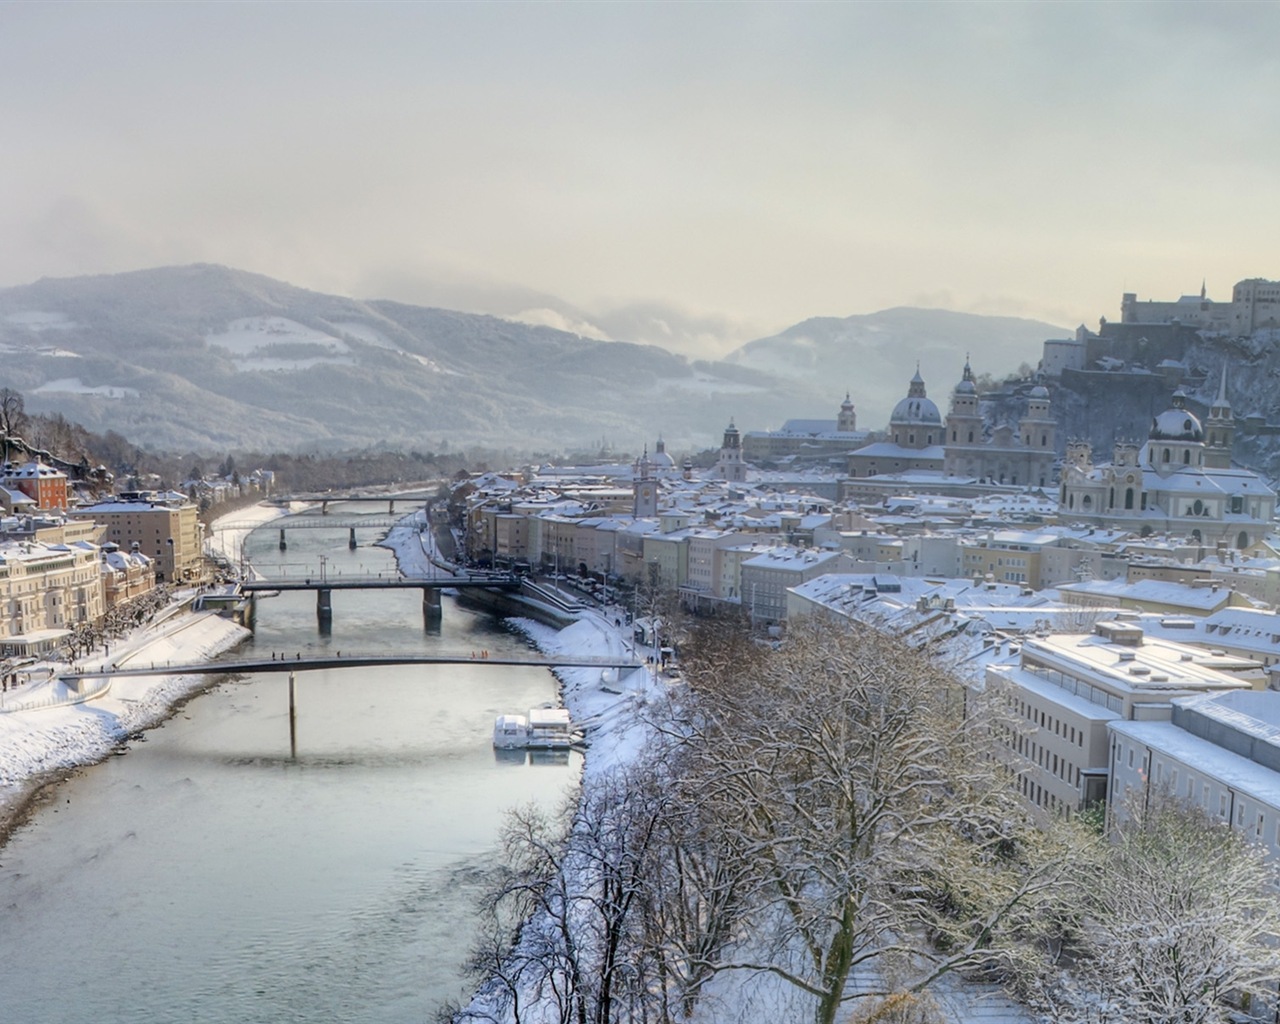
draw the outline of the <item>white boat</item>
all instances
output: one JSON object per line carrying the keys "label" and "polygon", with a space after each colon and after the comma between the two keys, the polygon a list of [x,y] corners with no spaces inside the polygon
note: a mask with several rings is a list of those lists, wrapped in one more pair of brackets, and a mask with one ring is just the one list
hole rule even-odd
{"label": "white boat", "polygon": [[581,732],[574,731],[568,710],[561,708],[537,708],[529,710],[527,715],[500,715],[495,719],[493,745],[498,748],[568,749],[582,739]]}
{"label": "white boat", "polygon": [[493,747],[502,749],[523,748],[528,745],[528,723],[526,717],[522,715],[499,715],[495,720],[493,738]]}

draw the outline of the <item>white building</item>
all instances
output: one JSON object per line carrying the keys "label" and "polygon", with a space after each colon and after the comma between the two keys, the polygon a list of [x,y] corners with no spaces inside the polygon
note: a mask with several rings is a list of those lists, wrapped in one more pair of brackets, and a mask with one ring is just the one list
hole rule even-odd
{"label": "white building", "polygon": [[1197,807],[1265,846],[1272,856],[1280,855],[1280,693],[1247,691],[1174,699],[1170,721],[1117,721],[1112,723],[1110,814],[1120,821],[1137,805],[1146,805],[1157,795],[1170,796]]}
{"label": "white building", "polygon": [[1093,634],[1064,633],[1026,639],[1022,646],[1018,666],[992,665],[985,672],[985,686],[999,697],[1009,718],[997,727],[996,739],[1003,747],[1020,792],[1033,805],[1050,814],[1068,814],[1107,798],[1112,761],[1110,728],[1116,723],[1168,722],[1174,698],[1250,688],[1236,673],[1259,668],[1253,660],[1232,658],[1174,642],[1147,637],[1139,626],[1125,621],[1098,622]]}
{"label": "white building", "polygon": [[1091,446],[1084,442],[1069,442],[1059,490],[1059,513],[1063,519],[1128,529],[1137,534],[1174,533],[1193,538],[1201,544],[1245,549],[1257,543],[1270,529],[1277,497],[1257,473],[1229,466],[1234,422],[1225,394],[1225,373],[1218,397],[1211,411],[1209,440],[1199,419],[1185,407],[1185,394],[1175,391],[1171,407],[1154,418],[1146,444],[1116,443],[1111,464],[1093,466]]}

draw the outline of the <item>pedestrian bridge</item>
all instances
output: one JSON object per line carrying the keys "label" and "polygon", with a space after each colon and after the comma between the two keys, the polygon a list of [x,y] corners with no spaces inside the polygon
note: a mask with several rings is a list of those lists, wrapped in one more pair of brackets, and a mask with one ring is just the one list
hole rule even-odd
{"label": "pedestrian bridge", "polygon": [[541,655],[488,656],[482,650],[466,653],[415,655],[384,655],[353,653],[302,657],[301,652],[279,652],[268,657],[207,662],[152,662],[145,664],[129,664],[125,667],[104,666],[98,669],[87,669],[60,674],[63,681],[165,675],[216,674],[242,674],[264,672],[294,672],[325,669],[370,668],[400,665],[424,665],[443,664],[556,668],[589,668],[627,670],[643,668],[644,664],[631,655],[549,657]]}

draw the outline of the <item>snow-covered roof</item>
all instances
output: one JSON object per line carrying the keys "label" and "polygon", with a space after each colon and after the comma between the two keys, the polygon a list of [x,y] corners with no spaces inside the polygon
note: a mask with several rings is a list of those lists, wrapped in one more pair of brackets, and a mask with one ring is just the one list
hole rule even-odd
{"label": "snow-covered roof", "polygon": [[870,444],[857,449],[853,454],[860,456],[872,457],[895,458],[918,460],[936,460],[941,461],[944,457],[944,448],[940,445],[927,446],[919,449],[909,448],[887,441],[881,441]]}

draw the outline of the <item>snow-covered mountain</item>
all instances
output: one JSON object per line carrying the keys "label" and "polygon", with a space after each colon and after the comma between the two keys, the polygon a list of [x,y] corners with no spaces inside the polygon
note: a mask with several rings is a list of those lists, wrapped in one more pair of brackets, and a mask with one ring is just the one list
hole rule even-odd
{"label": "snow-covered mountain", "polygon": [[942,398],[971,348],[976,369],[1002,373],[1038,359],[1042,339],[1064,333],[1048,324],[920,310],[900,310],[844,320],[814,320],[742,347],[727,362],[694,361],[656,346],[589,338],[547,326],[381,300],[363,301],[309,291],[258,275],[206,264],[91,277],[49,279],[0,291],[0,355],[4,355],[4,384],[22,391],[32,412],[57,412],[96,431],[115,430],[138,444],[184,450],[343,448],[380,444],[427,449],[483,443],[518,450],[557,450],[607,441],[632,450],[661,433],[675,451],[711,446],[732,416],[743,429],[775,427],[790,417],[833,417],[846,389],[852,391],[864,425],[879,428],[920,358]]}

